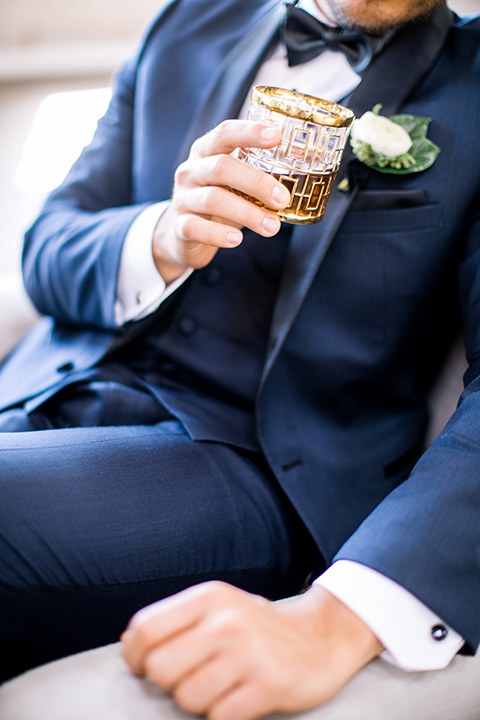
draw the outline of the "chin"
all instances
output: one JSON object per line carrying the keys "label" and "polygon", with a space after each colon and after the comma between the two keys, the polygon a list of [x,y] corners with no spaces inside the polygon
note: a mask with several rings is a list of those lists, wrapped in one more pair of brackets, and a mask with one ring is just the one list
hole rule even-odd
{"label": "chin", "polygon": [[[339,25],[353,28],[368,32],[381,34],[388,30],[397,28],[407,23],[417,20],[423,20],[427,18],[437,9],[445,4],[445,0],[324,0],[330,14]],[[322,4],[322,0],[318,0],[318,5]]]}

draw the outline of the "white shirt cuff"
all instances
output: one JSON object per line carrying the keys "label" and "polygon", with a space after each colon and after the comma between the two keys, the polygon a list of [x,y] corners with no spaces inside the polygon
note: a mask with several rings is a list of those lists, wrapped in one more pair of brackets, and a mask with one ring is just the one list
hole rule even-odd
{"label": "white shirt cuff", "polygon": [[[333,594],[362,619],[371,629],[386,649],[380,654],[383,659],[407,671],[418,671],[435,670],[445,668],[464,643],[463,638],[412,594],[399,584],[371,568],[355,562],[346,560],[338,560],[314,582]],[[431,632],[437,625],[446,629],[446,634],[442,640],[435,640]]]}
{"label": "white shirt cuff", "polygon": [[150,314],[189,277],[193,270],[189,268],[178,278],[167,286],[156,268],[152,253],[152,239],[154,231],[159,219],[168,206],[168,200],[150,205],[138,215],[128,230],[123,246],[117,283],[117,290],[114,310],[116,323],[119,327],[129,321],[138,320]]}

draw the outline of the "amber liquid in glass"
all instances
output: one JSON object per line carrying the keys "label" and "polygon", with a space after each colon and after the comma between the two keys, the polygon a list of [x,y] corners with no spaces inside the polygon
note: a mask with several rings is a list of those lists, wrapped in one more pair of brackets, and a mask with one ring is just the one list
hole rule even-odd
{"label": "amber liquid in glass", "polygon": [[235,189],[233,192],[258,205],[278,215],[280,219],[286,222],[296,224],[310,224],[320,221],[324,213],[331,186],[336,175],[337,169],[333,172],[325,173],[313,172],[309,173],[291,172],[287,175],[274,172],[272,176],[284,185],[289,190],[291,198],[290,204],[285,208],[279,211],[273,210],[256,199]]}

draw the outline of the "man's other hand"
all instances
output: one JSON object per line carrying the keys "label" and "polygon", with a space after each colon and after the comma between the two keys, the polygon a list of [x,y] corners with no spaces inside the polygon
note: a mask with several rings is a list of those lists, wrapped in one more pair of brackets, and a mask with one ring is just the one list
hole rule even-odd
{"label": "man's other hand", "polygon": [[264,236],[273,236],[280,228],[280,222],[277,216],[231,192],[226,188],[233,188],[254,197],[273,209],[282,209],[290,203],[289,191],[271,176],[238,160],[230,155],[237,147],[250,147],[267,148],[275,147],[281,141],[281,133],[278,129],[249,121],[227,120],[192,144],[189,158],[177,168],[173,193],[169,209],[161,216],[154,233],[152,251],[156,266],[167,284],[181,275],[188,266],[198,269],[208,264],[219,248],[230,248],[238,246],[242,240],[241,227],[246,227]]}
{"label": "man's other hand", "polygon": [[382,646],[370,629],[348,608],[323,588],[314,586],[303,595],[278,602],[271,602],[221,582],[211,582],[193,587],[141,610],[133,617],[121,639],[124,645],[124,656],[134,673],[147,676],[165,690],[171,692],[180,707],[192,713],[208,715],[209,720],[250,720],[275,711],[299,711],[322,703],[329,699],[360,669],[382,651]]}

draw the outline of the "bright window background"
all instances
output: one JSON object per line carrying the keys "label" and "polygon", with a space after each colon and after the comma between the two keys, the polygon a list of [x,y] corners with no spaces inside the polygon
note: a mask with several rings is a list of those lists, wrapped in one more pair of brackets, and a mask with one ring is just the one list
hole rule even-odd
{"label": "bright window background", "polygon": [[99,117],[104,114],[108,100],[111,74],[134,49],[145,25],[167,0],[84,0],[80,3],[67,0],[0,0],[0,292],[5,273],[18,273],[24,232],[34,219],[48,191],[60,182],[71,164],[91,138]]}
{"label": "bright window background", "polygon": [[51,191],[62,182],[69,169],[80,154],[83,148],[91,142],[99,119],[106,113],[112,90],[108,87],[53,93],[42,100],[37,110],[30,130],[26,138],[21,158],[15,174],[15,185],[22,192],[44,193]]}
{"label": "bright window background", "polygon": [[112,73],[133,50],[146,23],[167,0],[84,0],[80,3],[69,0],[0,0],[0,361],[37,317],[23,289],[20,271],[20,263],[23,234],[35,218],[48,192],[59,183],[85,144],[90,141],[99,117],[105,112]]}

